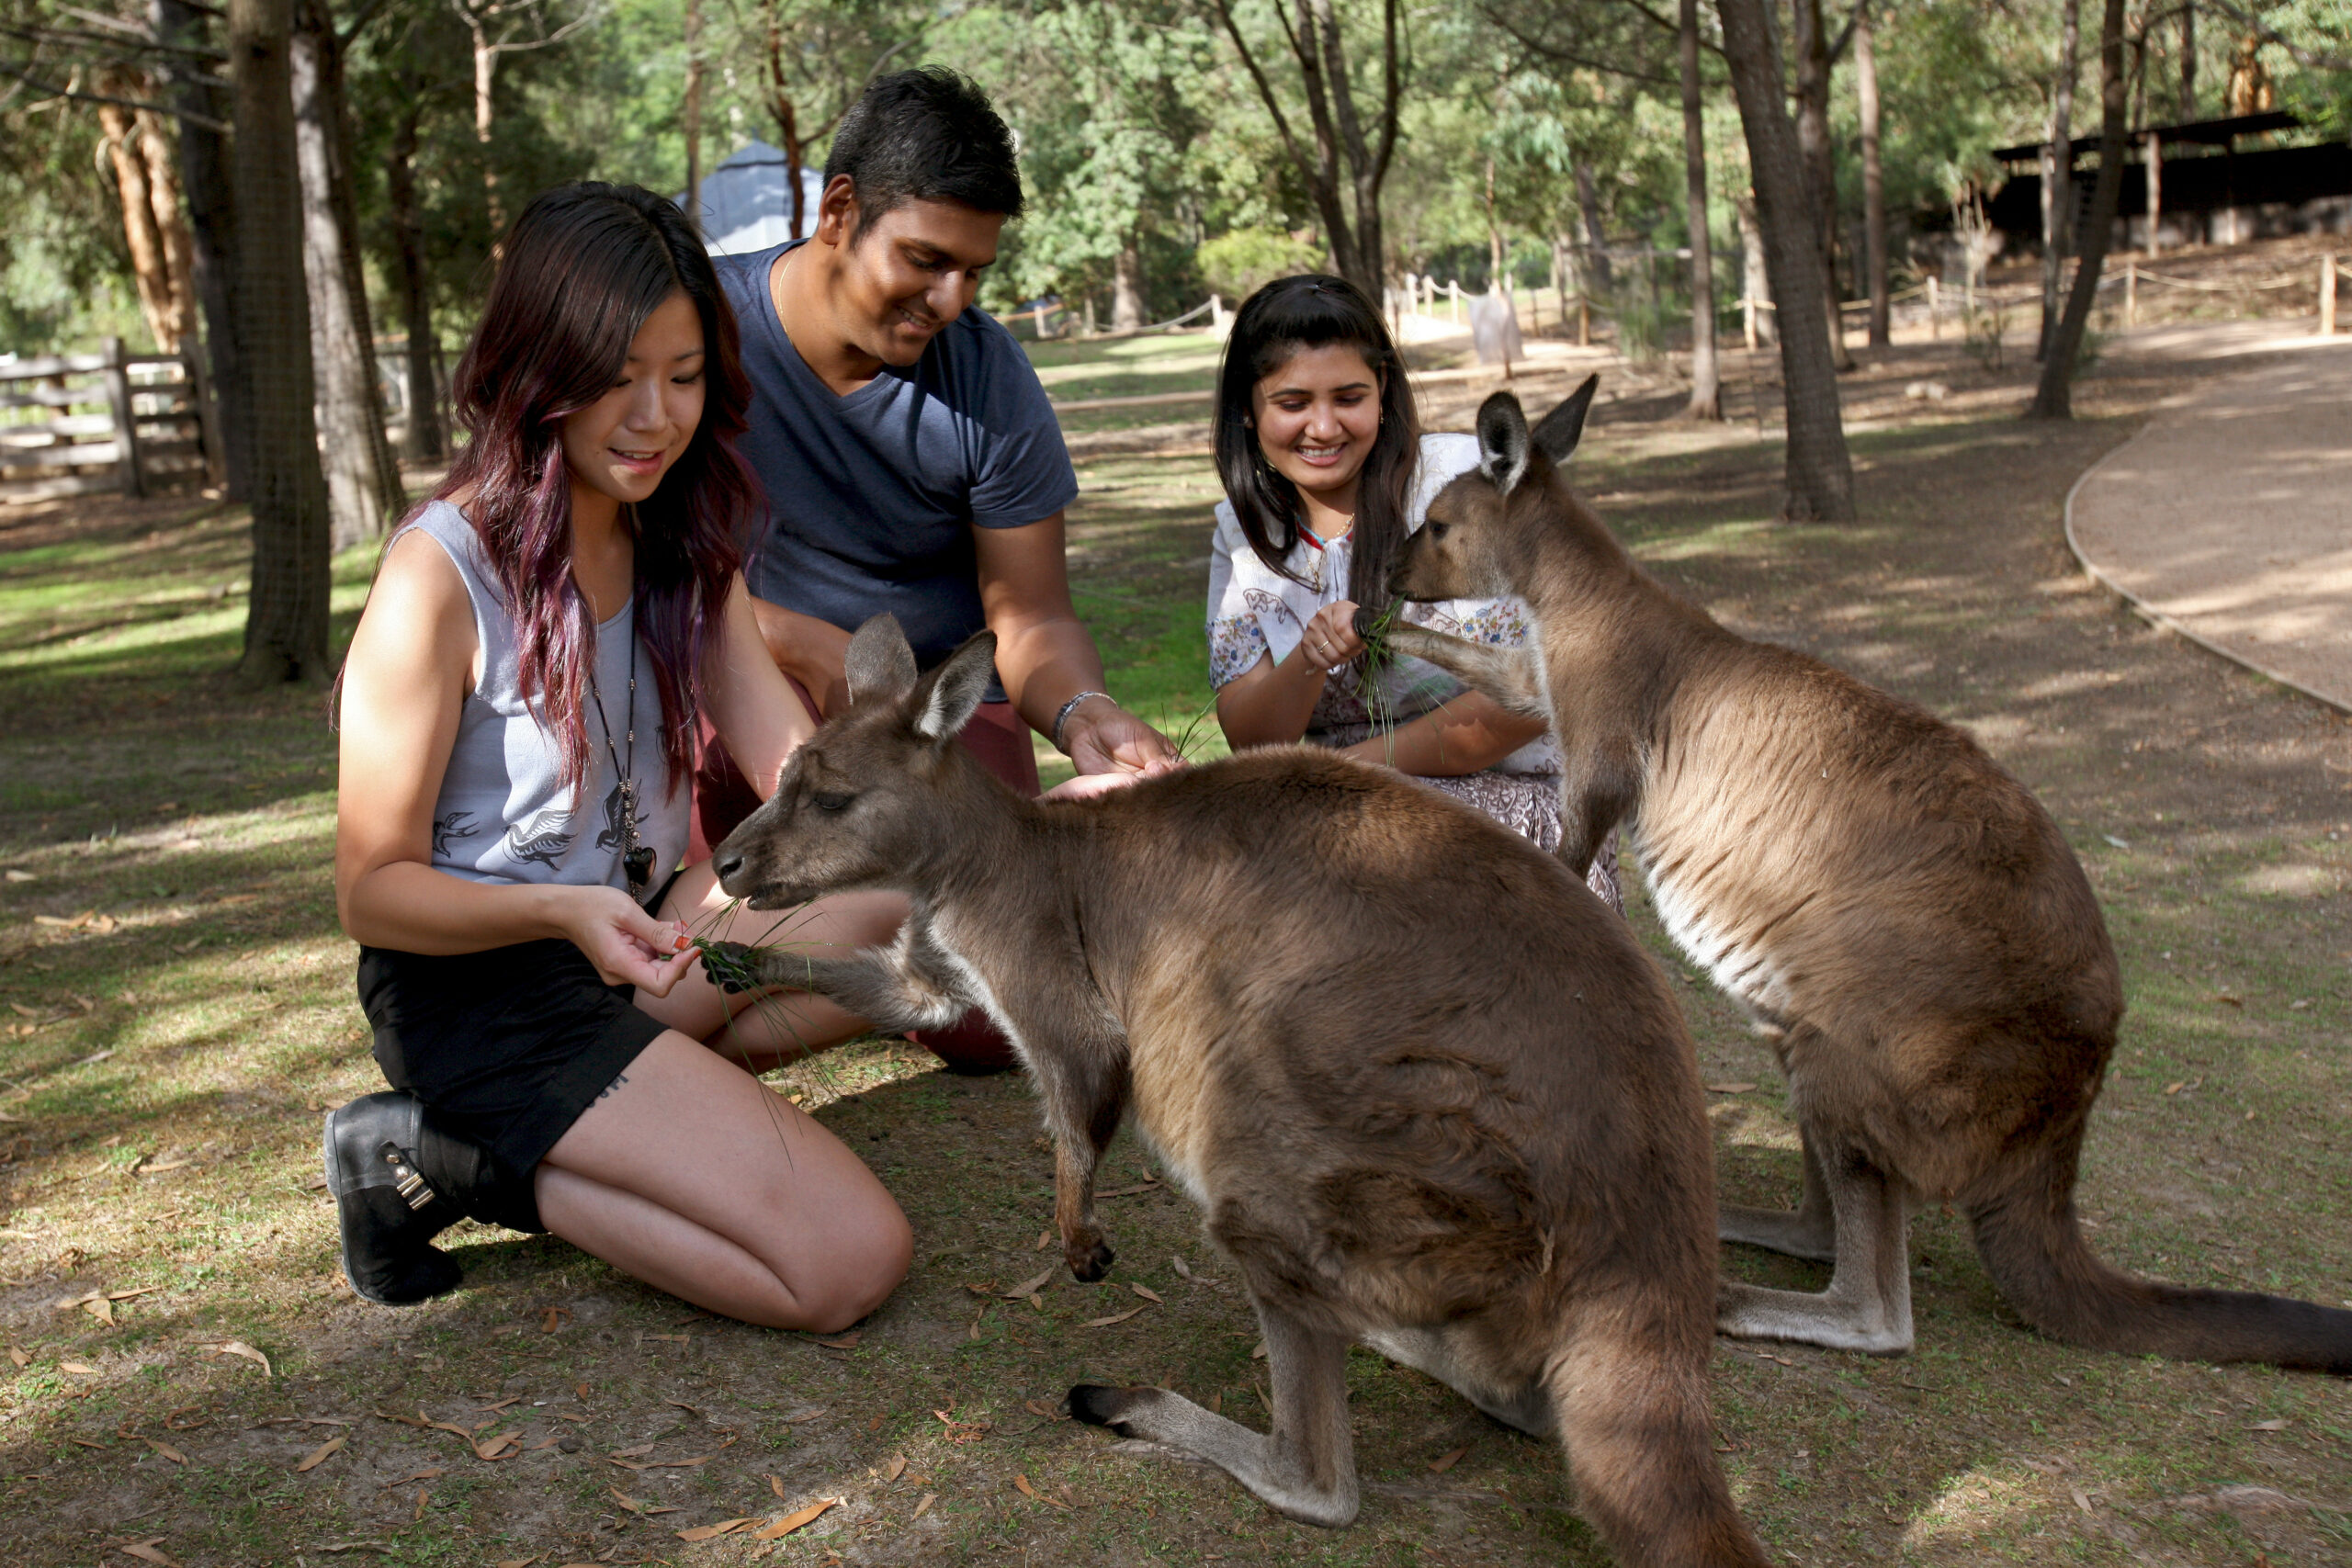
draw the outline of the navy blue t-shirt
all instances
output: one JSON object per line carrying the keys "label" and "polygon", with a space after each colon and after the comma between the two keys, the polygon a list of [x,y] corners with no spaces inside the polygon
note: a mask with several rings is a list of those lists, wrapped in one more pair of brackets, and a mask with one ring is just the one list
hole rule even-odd
{"label": "navy blue t-shirt", "polygon": [[1036,523],[1065,508],[1079,493],[1076,478],[1047,397],[1016,339],[977,306],[940,331],[911,367],[884,367],[873,380],[842,398],[827,387],[793,347],[774,308],[767,279],[778,255],[802,241],[713,261],[740,323],[745,368],[755,391],[741,449],[767,491],[768,525],[746,565],[747,582],[756,596],[850,630],[883,610],[897,615],[922,666],[930,668],[984,626],[970,527],[1013,527]]}

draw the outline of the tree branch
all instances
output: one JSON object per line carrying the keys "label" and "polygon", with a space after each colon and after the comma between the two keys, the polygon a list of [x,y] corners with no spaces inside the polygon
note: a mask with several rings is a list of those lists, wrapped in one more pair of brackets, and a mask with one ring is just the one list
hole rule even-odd
{"label": "tree branch", "polygon": [[1507,14],[1490,7],[1484,11],[1485,18],[1531,53],[1553,63],[1591,70],[1629,80],[1663,87],[1679,87],[1679,77],[1632,69],[1619,62],[1589,57],[1526,34]]}
{"label": "tree branch", "polygon": [[110,106],[168,116],[218,134],[231,134],[231,128],[227,123],[195,111],[163,103],[132,99],[89,92],[69,85],[60,85],[38,79],[28,73],[0,64],[0,73],[36,90],[72,101]]}

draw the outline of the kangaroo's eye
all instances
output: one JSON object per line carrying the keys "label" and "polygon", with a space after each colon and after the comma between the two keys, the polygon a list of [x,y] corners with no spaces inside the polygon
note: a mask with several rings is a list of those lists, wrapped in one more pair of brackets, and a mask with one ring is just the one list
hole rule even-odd
{"label": "kangaroo's eye", "polygon": [[820,811],[831,814],[838,813],[847,808],[854,797],[850,794],[835,792],[819,792],[812,796],[812,804]]}
{"label": "kangaroo's eye", "polygon": [[1434,541],[1442,541],[1450,532],[1451,525],[1432,520],[1426,525],[1426,528]]}

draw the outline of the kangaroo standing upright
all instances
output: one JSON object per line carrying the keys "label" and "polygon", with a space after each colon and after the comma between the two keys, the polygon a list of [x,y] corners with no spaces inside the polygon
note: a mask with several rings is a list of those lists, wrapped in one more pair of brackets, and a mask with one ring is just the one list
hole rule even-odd
{"label": "kangaroo standing upright", "polygon": [[1258,751],[1079,802],[1027,801],[1000,784],[952,742],[989,682],[995,639],[985,632],[922,678],[894,620],[880,615],[859,629],[846,657],[853,705],[793,755],[772,798],[722,843],[714,860],[726,890],[767,908],[858,886],[904,891],[913,908],[894,946],[833,961],[736,948],[755,976],[827,995],[888,1031],[929,1027],[984,1006],[1031,1067],[1057,1146],[1057,1224],[1076,1276],[1099,1279],[1113,1258],[1092,1210],[1092,1170],[1127,1111],[1244,1279],[1264,1332],[1273,1385],[1272,1434],[1261,1436],[1164,1389],[1073,1388],[1075,1416],[1200,1453],[1286,1516],[1329,1527],[1357,1513],[1344,1358],[1359,1339],[1447,1382],[1499,1420],[1565,1441],[1585,1513],[1628,1563],[1745,1565],[1767,1561],[1733,1506],[1714,1458],[1705,1393],[1714,1287],[1711,1153],[1695,1061],[1670,994],[1623,924],[1553,859],[1463,806],[1381,771],[1303,747]]}
{"label": "kangaroo standing upright", "polygon": [[1662,920],[1677,943],[1753,1013],[1779,1055],[1804,1142],[1804,1199],[1793,1214],[1724,1207],[1722,1236],[1835,1265],[1829,1289],[1819,1296],[1726,1282],[1719,1325],[1725,1333],[1894,1354],[1913,1343],[1905,1226],[1917,1203],[1951,1201],[1965,1211],[1990,1275],[2026,1319],[2057,1338],[2102,1349],[2352,1372],[2352,1313],[2273,1296],[2149,1283],[2108,1269],[2085,1246],[2073,1204],[2079,1151],[2123,1011],[2118,965],[2096,898],[2070,847],[2033,796],[1955,728],[1798,652],[1741,638],[1653,580],[1564,483],[1555,468],[1577,446],[1597,377],[1530,431],[1515,397],[1496,393],[1478,412],[1481,465],[1442,491],[1398,558],[1389,587],[1409,600],[1519,594],[1537,626],[1529,649],[1498,649],[1404,626],[1386,632],[1393,648],[1441,666],[1509,706],[1550,718],[1565,759],[1563,861],[1579,874],[1607,833],[1624,822]]}

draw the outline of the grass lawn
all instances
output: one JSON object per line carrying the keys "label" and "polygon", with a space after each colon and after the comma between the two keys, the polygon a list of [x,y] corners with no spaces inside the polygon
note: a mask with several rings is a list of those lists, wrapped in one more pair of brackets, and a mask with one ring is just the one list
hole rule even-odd
{"label": "grass lawn", "polygon": [[[778,1077],[873,1162],[913,1218],[918,1258],[906,1286],[855,1334],[828,1342],[707,1319],[554,1241],[464,1226],[447,1238],[469,1272],[459,1292],[405,1312],[360,1303],[340,1282],[317,1157],[320,1110],[377,1086],[331,901],[333,741],[321,693],[243,696],[226,684],[243,613],[242,520],[175,501],[0,512],[0,1562],[130,1564],[129,1543],[183,1563],[1114,1563],[1524,1564],[1607,1561],[1575,1514],[1558,1453],[1489,1423],[1444,1388],[1361,1351],[1350,1366],[1366,1506],[1353,1529],[1330,1534],[1281,1521],[1223,1476],[1071,1425],[1055,1408],[1072,1381],[1161,1382],[1261,1422],[1254,1329],[1238,1282],[1131,1143],[1114,1149],[1102,1180],[1117,1268],[1093,1286],[1048,1265],[1050,1159],[1023,1080],[951,1078],[909,1045],[867,1042]],[[2124,618],[2074,571],[2057,534],[2065,487],[2179,377],[2110,364],[2084,389],[2080,423],[2028,427],[1965,397],[1857,435],[1865,523],[1842,529],[1768,525],[1778,448],[1604,411],[1577,479],[1655,569],[1739,630],[1802,646],[1968,726],[2051,807],[2091,871],[2120,951],[2132,1011],[2086,1148],[2084,1201],[2099,1250],[2120,1266],[2179,1280],[2352,1299],[2352,727]],[[2352,1392],[2340,1380],[2084,1353],[2038,1338],[1996,1300],[1958,1221],[1931,1211],[1913,1229],[1918,1350],[1895,1360],[1721,1340],[1713,1389],[1724,1462],[1747,1514],[1781,1559],[1814,1562],[2321,1563],[2352,1559]],[[1202,455],[1083,450],[1071,535],[1078,592],[1123,698],[1177,730],[1207,702],[1200,620],[1214,475]],[[1723,1187],[1747,1201],[1793,1200],[1799,1159],[1770,1056],[1666,942],[1636,888],[1630,914],[1684,1001],[1710,1084]],[[1102,379],[1205,375],[1182,338],[1046,366],[1058,397]],[[783,1540],[678,1534],[748,1517],[757,1525],[831,1498],[835,1506]],[[1818,1286],[1821,1269],[1726,1248],[1740,1277]],[[337,634],[348,636],[370,559],[338,563]],[[1889,361],[1855,395],[1921,372]]]}

